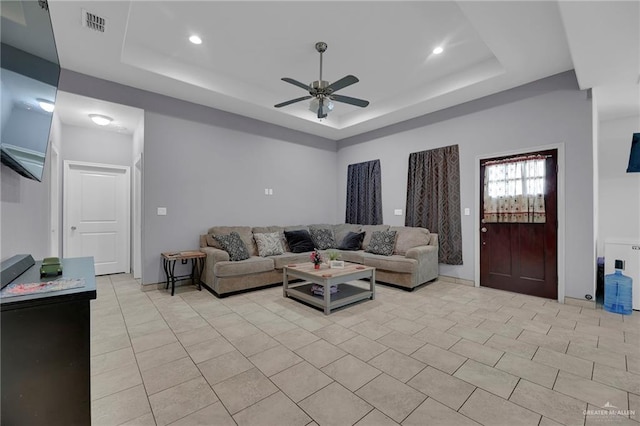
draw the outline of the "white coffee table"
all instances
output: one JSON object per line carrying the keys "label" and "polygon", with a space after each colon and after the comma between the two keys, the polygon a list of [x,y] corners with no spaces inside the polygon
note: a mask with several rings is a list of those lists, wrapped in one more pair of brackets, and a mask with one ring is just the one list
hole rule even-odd
{"label": "white coffee table", "polygon": [[[291,264],[283,267],[283,296],[296,299],[324,309],[326,315],[330,314],[331,310],[340,307],[365,299],[375,300],[375,268],[346,262],[344,268],[331,268],[323,264],[320,269],[314,269],[314,264],[310,263]],[[349,281],[357,280],[369,277],[369,289],[349,284]],[[310,291],[313,284],[324,286],[324,296],[315,295]],[[330,294],[331,285],[339,285],[339,291],[334,294]],[[301,283],[289,284],[291,278],[305,280]]]}

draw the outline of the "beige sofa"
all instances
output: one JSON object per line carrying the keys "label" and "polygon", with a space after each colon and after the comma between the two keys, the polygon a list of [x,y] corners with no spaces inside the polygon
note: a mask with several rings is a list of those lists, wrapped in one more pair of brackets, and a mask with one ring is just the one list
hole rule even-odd
{"label": "beige sofa", "polygon": [[[202,280],[218,297],[240,291],[279,283],[283,281],[282,267],[288,264],[310,262],[309,253],[291,253],[284,237],[284,231],[319,228],[333,230],[334,238],[338,245],[349,232],[365,232],[362,250],[354,251],[337,250],[341,260],[376,267],[376,281],[411,289],[438,277],[438,236],[423,228],[401,227],[391,227],[387,225],[319,224],[306,226],[270,226],[266,227],[224,226],[210,228],[207,234],[200,236],[200,250],[207,254]],[[228,253],[222,249],[213,236],[219,234],[228,234],[234,231],[237,232],[247,247],[251,258],[240,261],[230,261]],[[380,230],[396,230],[396,240],[394,252],[391,256],[378,255],[366,252],[372,233]],[[271,233],[280,232],[285,253],[280,255],[260,257],[253,237],[253,233]]]}

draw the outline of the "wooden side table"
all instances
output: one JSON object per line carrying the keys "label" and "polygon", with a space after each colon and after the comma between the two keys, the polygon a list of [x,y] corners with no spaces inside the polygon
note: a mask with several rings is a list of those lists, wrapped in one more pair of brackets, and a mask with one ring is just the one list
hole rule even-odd
{"label": "wooden side table", "polygon": [[[191,278],[193,284],[198,286],[198,290],[201,291],[201,282],[200,278],[203,271],[206,255],[205,253],[198,251],[184,251],[180,252],[165,252],[161,254],[163,261],[163,265],[166,276],[166,290],[171,282],[171,294],[173,297],[175,290],[175,282],[180,279]],[[175,262],[180,259],[182,264],[187,264],[190,259],[192,264],[191,274],[187,275],[176,276],[174,273],[175,269]]]}

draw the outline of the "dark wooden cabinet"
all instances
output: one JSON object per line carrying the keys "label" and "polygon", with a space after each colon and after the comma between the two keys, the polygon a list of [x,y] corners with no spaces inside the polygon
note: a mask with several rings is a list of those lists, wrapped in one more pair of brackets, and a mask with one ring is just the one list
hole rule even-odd
{"label": "dark wooden cabinet", "polygon": [[[97,298],[93,257],[63,259],[63,278],[85,278],[84,287],[60,291],[5,298],[0,299],[1,318],[0,327],[1,385],[0,389],[1,401],[0,424],[8,426],[15,425],[91,425],[90,364],[90,300]],[[14,281],[23,283],[40,281],[39,273],[40,261]]]}

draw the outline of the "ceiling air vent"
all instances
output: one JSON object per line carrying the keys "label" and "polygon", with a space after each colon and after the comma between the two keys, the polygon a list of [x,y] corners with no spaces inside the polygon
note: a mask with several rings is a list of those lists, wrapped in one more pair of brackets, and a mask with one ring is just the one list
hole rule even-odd
{"label": "ceiling air vent", "polygon": [[106,29],[106,25],[107,21],[106,18],[97,15],[87,11],[87,10],[82,9],[82,26],[94,31],[101,32],[99,33],[104,33]]}

